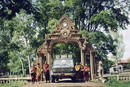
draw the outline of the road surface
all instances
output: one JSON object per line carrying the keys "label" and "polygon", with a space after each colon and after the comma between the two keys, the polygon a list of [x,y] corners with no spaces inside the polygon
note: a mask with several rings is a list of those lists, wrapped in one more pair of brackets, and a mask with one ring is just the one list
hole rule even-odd
{"label": "road surface", "polygon": [[87,82],[73,82],[70,80],[60,80],[59,82],[53,83],[46,83],[45,81],[38,83],[31,83],[31,82],[27,84],[26,84],[23,86],[21,87],[106,87],[101,84],[94,82],[91,81]]}

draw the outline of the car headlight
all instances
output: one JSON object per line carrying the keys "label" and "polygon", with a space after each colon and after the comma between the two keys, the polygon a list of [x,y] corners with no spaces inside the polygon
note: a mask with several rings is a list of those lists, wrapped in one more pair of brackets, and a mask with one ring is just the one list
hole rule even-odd
{"label": "car headlight", "polygon": [[70,71],[73,71],[75,69],[70,69]]}
{"label": "car headlight", "polygon": [[56,72],[56,69],[52,69],[53,72]]}

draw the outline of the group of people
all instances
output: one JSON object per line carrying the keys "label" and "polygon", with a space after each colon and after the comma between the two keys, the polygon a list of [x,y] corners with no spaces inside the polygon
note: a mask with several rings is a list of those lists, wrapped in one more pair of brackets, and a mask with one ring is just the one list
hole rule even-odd
{"label": "group of people", "polygon": [[88,65],[87,64],[84,66],[77,62],[76,63],[75,67],[76,73],[76,79],[81,80],[88,81],[89,79],[89,70],[90,70]]}
{"label": "group of people", "polygon": [[40,81],[41,77],[41,75],[40,77],[41,73],[40,64],[38,63],[37,65],[33,65],[31,69],[31,76],[32,82],[39,81]]}
{"label": "group of people", "polygon": [[49,67],[49,63],[48,65],[46,61],[45,64],[43,66],[43,70],[41,70],[39,62],[37,65],[33,65],[31,69],[31,78],[32,82],[37,82],[41,81],[41,75],[43,71],[45,76],[46,82],[49,81],[50,83],[50,76]]}
{"label": "group of people", "polygon": [[[39,62],[37,65],[33,65],[31,69],[31,76],[32,82],[36,82],[35,81],[39,82],[41,80],[41,76],[42,72],[43,71],[44,72],[46,82],[48,82],[49,81],[50,83],[50,77],[49,64],[48,65],[46,61],[44,65],[43,64],[43,69],[44,70],[41,70]],[[77,80],[81,80],[88,81],[89,79],[89,68],[87,64],[84,66],[77,62],[75,66],[76,75],[75,75]]]}

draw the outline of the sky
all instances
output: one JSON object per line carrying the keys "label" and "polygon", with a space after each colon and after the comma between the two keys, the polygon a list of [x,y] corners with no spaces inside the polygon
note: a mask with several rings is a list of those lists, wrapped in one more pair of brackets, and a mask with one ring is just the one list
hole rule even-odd
{"label": "sky", "polygon": [[127,30],[122,30],[121,32],[123,36],[124,46],[125,44],[125,50],[123,58],[124,59],[130,58],[130,24],[127,28]]}
{"label": "sky", "polygon": [[[122,30],[121,32],[123,35],[123,39],[125,47],[125,50],[124,55],[122,59],[126,59],[130,58],[130,24],[127,28],[127,30]],[[128,10],[129,14],[128,17],[129,15],[129,20],[130,18],[130,12]],[[129,2],[130,4],[130,0],[128,0]],[[123,0],[118,0],[121,1]],[[129,7],[128,8],[129,10]]]}

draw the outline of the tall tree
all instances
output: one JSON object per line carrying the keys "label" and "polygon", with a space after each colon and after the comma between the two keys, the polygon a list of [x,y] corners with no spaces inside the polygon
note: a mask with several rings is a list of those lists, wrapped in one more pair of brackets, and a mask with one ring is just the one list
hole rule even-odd
{"label": "tall tree", "polygon": [[19,13],[21,9],[27,10],[26,11],[26,13],[29,14],[33,13],[36,19],[39,19],[40,18],[40,14],[36,8],[35,7],[34,5],[33,7],[33,2],[30,0],[0,0],[0,17],[3,17],[7,19],[11,19],[16,16],[16,13]]}
{"label": "tall tree", "polygon": [[35,6],[36,4],[37,9],[39,10],[41,15],[41,19],[38,20],[43,24],[40,26],[43,26],[45,33],[48,34],[49,32],[48,28],[49,26],[48,25],[49,21],[56,20],[60,18],[64,13],[64,9],[62,8],[64,8],[62,2],[59,0],[37,0]]}
{"label": "tall tree", "polygon": [[[17,47],[17,50],[16,47],[12,48],[10,52],[9,51],[10,56],[10,60],[11,62],[14,57],[14,59],[17,58],[18,61],[15,62],[17,63],[19,61],[20,64],[21,62],[22,69],[21,69],[23,72],[24,74],[23,67],[24,69],[24,65],[26,70],[27,69],[28,71],[26,72],[30,72],[30,69],[31,63],[34,57],[35,59],[36,57],[36,52],[37,44],[35,47],[35,45],[37,42],[37,40],[39,33],[38,33],[40,29],[38,28],[40,27],[37,27],[35,22],[34,21],[33,15],[28,15],[24,14],[27,13],[23,10],[20,10],[22,11],[13,18],[13,19],[6,22],[6,25],[7,27],[12,26],[12,28],[14,31],[13,30],[13,35],[11,40],[10,43],[14,43]],[[11,55],[15,53],[16,53],[18,54],[14,54],[16,55],[14,56]],[[25,65],[27,64],[28,66],[27,68]],[[16,64],[14,62],[14,64],[12,66]],[[28,63],[25,62],[27,61]]]}
{"label": "tall tree", "polygon": [[9,55],[8,51],[12,46],[13,48],[13,44],[10,44],[11,39],[12,35],[12,30],[13,32],[12,28],[8,27],[5,26],[5,19],[4,18],[0,18],[0,23],[1,21],[0,26],[0,50],[1,48],[0,55],[0,60],[1,58],[0,63],[0,69],[1,69],[0,73],[4,72],[3,73],[10,71],[9,70],[7,66],[7,65],[9,61]]}
{"label": "tall tree", "polygon": [[[28,67],[30,67],[30,64],[29,59],[33,60],[32,59],[33,53],[35,53],[37,48],[38,47],[43,44],[44,40],[44,35],[49,33],[54,25],[55,25],[57,21],[64,13],[68,15],[74,22],[77,28],[81,30],[81,33],[85,34],[87,36],[87,40],[95,49],[96,53],[95,57],[100,60],[105,60],[106,57],[107,59],[107,54],[111,52],[112,53],[116,55],[116,45],[118,44],[114,44],[115,41],[110,34],[108,34],[109,30],[116,31],[114,32],[118,31],[119,27],[122,29],[125,29],[127,24],[129,24],[128,11],[127,11],[130,4],[129,5],[129,0],[76,0],[1,0],[0,3],[0,17],[1,21],[0,28],[0,42],[2,51],[0,51],[0,58],[1,56],[3,62],[4,58],[6,61],[6,63],[1,63],[1,64],[5,65],[7,64],[8,60],[5,59],[7,58],[11,58],[10,56],[16,51],[21,57],[18,58],[19,60],[18,64],[21,64],[20,66],[25,66],[21,63],[23,62],[28,58]],[[63,54],[64,53],[63,49],[67,49],[71,46],[70,45],[66,45],[62,50]],[[19,13],[21,9],[27,10],[25,11],[27,12]],[[30,14],[32,13],[34,17],[25,14],[25,13]],[[54,47],[54,49],[56,48],[58,47]],[[17,57],[13,57],[14,59]],[[9,19],[11,20],[6,20]],[[61,47],[62,49],[62,44]],[[21,62],[20,61],[21,58]]]}
{"label": "tall tree", "polygon": [[[66,0],[65,2],[64,0],[65,7],[65,11],[71,13],[72,13],[73,17],[73,19],[75,22],[76,26],[80,28],[81,29],[89,31],[93,31],[100,30],[101,27],[97,27],[102,23],[105,22],[107,23],[108,20],[105,20],[106,19],[108,18],[109,20],[110,17],[116,19],[118,23],[118,24],[122,29],[126,28],[125,25],[129,23],[128,18],[128,14],[126,8],[128,9],[128,5],[125,4],[129,2],[127,0],[123,0],[124,5],[121,4],[123,3],[118,0],[73,0],[75,1],[71,0]],[[105,10],[110,10],[113,12],[111,13],[106,13],[106,17],[104,14],[104,17],[101,17],[104,21],[93,23],[93,21],[89,22],[90,19],[94,16],[96,15],[94,14],[99,14],[99,16],[101,12]],[[110,26],[105,26],[104,29],[108,28],[109,27],[114,27],[109,25]],[[105,23],[103,24],[106,25]],[[100,15],[102,16],[102,14]],[[112,20],[111,21],[112,23]]]}

